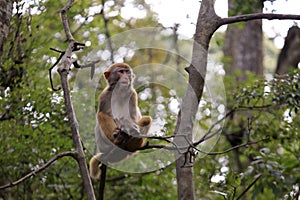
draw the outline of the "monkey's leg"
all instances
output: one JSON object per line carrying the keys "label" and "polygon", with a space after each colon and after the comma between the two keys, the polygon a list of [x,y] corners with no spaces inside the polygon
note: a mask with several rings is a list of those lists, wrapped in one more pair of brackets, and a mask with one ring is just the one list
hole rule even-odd
{"label": "monkey's leg", "polygon": [[143,116],[137,123],[140,128],[140,133],[146,135],[147,135],[148,132],[151,126],[152,122],[152,118],[149,116]]}
{"label": "monkey's leg", "polygon": [[[132,136],[127,142],[125,146],[125,149],[131,152],[133,152],[144,146],[146,142],[146,138],[144,138],[136,136]],[[139,125],[140,133],[143,135],[147,135],[148,132],[151,126],[152,120],[153,119],[149,116],[143,116],[137,123],[138,127]]]}
{"label": "monkey's leg", "polygon": [[102,155],[103,154],[99,153],[98,154],[92,157],[89,164],[90,166],[90,176],[94,179],[99,179],[100,174],[99,167],[100,163],[101,165],[100,158]]}
{"label": "monkey's leg", "polygon": [[102,112],[98,112],[97,117],[98,123],[100,126],[102,131],[105,135],[110,141],[114,142],[115,137],[114,136],[114,132],[116,131],[117,127],[117,126],[114,120],[107,114]]}

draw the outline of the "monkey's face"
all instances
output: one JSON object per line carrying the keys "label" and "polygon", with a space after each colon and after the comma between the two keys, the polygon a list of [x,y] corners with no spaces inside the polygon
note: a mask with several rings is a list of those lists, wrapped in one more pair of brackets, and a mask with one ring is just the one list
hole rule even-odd
{"label": "monkey's face", "polygon": [[132,81],[133,77],[133,75],[130,69],[122,68],[118,68],[116,72],[118,77],[118,83],[120,87],[125,86],[123,87],[131,86]]}
{"label": "monkey's face", "polygon": [[127,89],[131,87],[133,82],[134,77],[135,77],[130,66],[126,64],[122,63],[117,63],[111,66],[110,66],[108,70],[104,72],[105,77],[107,81],[107,82],[111,88]]}

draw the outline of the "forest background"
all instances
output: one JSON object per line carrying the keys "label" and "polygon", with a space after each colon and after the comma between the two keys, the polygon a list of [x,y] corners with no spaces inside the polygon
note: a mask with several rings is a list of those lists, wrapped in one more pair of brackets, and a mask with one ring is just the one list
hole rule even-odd
{"label": "forest background", "polygon": [[[262,19],[230,25],[225,31],[216,31],[210,42],[208,67],[204,92],[196,115],[193,135],[195,142],[213,127],[216,131],[211,140],[207,140],[197,147],[199,151],[193,166],[195,190],[194,196],[199,199],[299,199],[299,128],[300,124],[298,115],[300,95],[299,81],[300,41],[300,31],[297,23],[290,27],[281,50],[274,45],[278,37],[278,33],[265,35],[262,28]],[[183,35],[179,30],[185,25],[178,23],[168,26],[160,22],[160,16],[147,0],[92,1],[77,0],[68,12],[68,17],[71,31],[76,40],[85,44],[84,48],[72,55],[77,64],[87,68],[78,69],[73,65],[69,77],[71,92],[87,162],[94,153],[93,133],[96,96],[106,85],[101,73],[113,62],[126,62],[133,66],[137,76],[135,84],[140,98],[140,108],[144,114],[149,114],[155,119],[151,134],[159,136],[171,136],[176,125],[177,116],[186,88],[188,74],[183,70],[191,63],[193,41],[191,37],[194,33]],[[49,81],[49,68],[55,64],[60,54],[50,49],[65,50],[68,46],[60,16],[60,10],[66,5],[65,1],[10,1],[2,0],[2,33],[0,53],[1,58],[0,69],[0,124],[1,130],[0,147],[2,154],[0,158],[0,186],[8,184],[43,166],[49,160],[60,153],[74,150],[62,91],[53,91]],[[158,160],[154,164],[154,168],[143,173],[133,173],[116,167],[108,168],[105,195],[106,199],[177,199],[178,193],[176,171],[174,162]],[[60,159],[44,170],[12,187],[0,190],[0,197],[7,199],[87,199],[77,162],[71,157],[66,156]],[[228,4],[228,15],[232,16],[251,13],[261,13],[264,9],[262,2],[230,0]],[[53,78],[54,87],[60,84],[56,66],[50,73]],[[163,140],[149,140],[149,144],[166,144]],[[132,15],[122,13],[122,9],[132,7]],[[156,150],[148,149],[139,153],[143,155]],[[93,181],[93,186],[96,191],[100,182]],[[142,164],[149,168],[148,160],[141,160]],[[265,0],[265,5],[274,2]],[[196,26],[196,22],[188,26]],[[185,5],[191,2],[183,1]],[[190,21],[190,15],[185,16]]]}

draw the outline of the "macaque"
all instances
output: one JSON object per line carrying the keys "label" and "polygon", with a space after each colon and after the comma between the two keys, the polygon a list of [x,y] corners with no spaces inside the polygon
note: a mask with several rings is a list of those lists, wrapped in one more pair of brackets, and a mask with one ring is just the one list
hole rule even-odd
{"label": "macaque", "polygon": [[95,135],[97,147],[100,153],[96,154],[90,161],[90,174],[92,178],[97,179],[99,178],[99,165],[101,162],[112,163],[120,161],[124,159],[145,145],[147,139],[140,137],[143,135],[147,135],[153,119],[149,116],[142,116],[138,106],[138,99],[137,94],[133,86],[133,81],[135,77],[131,68],[128,64],[122,63],[117,63],[110,66],[104,73],[105,78],[107,82],[107,86],[98,97],[98,110],[96,116],[96,120]]}

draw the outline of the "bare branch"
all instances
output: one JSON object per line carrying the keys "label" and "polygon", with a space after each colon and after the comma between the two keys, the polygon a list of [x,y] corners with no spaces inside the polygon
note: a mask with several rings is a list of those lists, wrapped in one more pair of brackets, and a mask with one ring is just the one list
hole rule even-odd
{"label": "bare branch", "polygon": [[67,16],[67,12],[71,7],[74,1],[75,0],[68,0],[68,2],[66,6],[61,10],[61,15],[62,21],[66,36],[68,41],[74,41],[74,39],[71,33],[69,25]]}
{"label": "bare branch", "polygon": [[62,61],[62,65],[59,69],[58,71],[61,77],[61,81],[66,109],[67,114],[71,129],[72,137],[74,146],[79,155],[78,162],[82,178],[84,183],[84,187],[87,193],[88,199],[91,200],[95,199],[95,197],[91,181],[90,179],[83,149],[78,128],[78,124],[73,107],[73,104],[71,98],[68,80],[68,73],[70,68],[71,62],[70,56],[66,56],[71,54],[70,48],[73,44],[72,40],[66,52],[66,53],[63,57]]}
{"label": "bare branch", "polygon": [[99,60],[93,61],[87,64],[83,65],[78,63],[77,59],[76,61],[73,62],[74,67],[77,68],[81,68],[81,69],[90,67],[91,69],[91,73],[90,77],[92,80],[95,72],[95,64],[96,64],[102,60]]}
{"label": "bare branch", "polygon": [[86,193],[89,200],[94,200],[95,196],[91,180],[89,175],[85,156],[82,145],[78,128],[78,124],[73,107],[73,104],[71,98],[69,85],[68,80],[68,75],[70,68],[72,64],[71,57],[72,52],[80,50],[84,44],[76,42],[73,37],[71,33],[67,17],[67,13],[73,3],[73,0],[69,0],[67,4],[61,11],[61,15],[62,21],[66,35],[68,42],[69,40],[69,45],[64,54],[62,60],[61,64],[58,69],[61,78],[61,82],[68,119],[70,124],[73,142],[75,148],[78,155],[78,159],[77,159],[81,174],[81,175]]}
{"label": "bare branch", "polygon": [[63,56],[65,52],[61,52],[60,56],[59,57],[55,63],[49,68],[49,76],[51,87],[53,91],[57,91],[61,89],[61,86],[58,86],[56,89],[53,84],[52,73],[53,68],[59,63]]}
{"label": "bare branch", "polygon": [[300,20],[300,15],[282,14],[264,13],[257,13],[253,14],[248,14],[236,16],[226,18],[222,18],[218,23],[219,27],[226,24],[230,24],[238,22],[247,21],[258,19],[262,19],[275,20],[275,19],[280,20]]}
{"label": "bare branch", "polygon": [[144,146],[138,149],[138,150],[153,149],[160,149],[165,148],[169,150],[174,150],[174,147],[168,147],[170,146],[156,144],[152,145],[147,144],[147,145]]}
{"label": "bare branch", "polygon": [[[273,105],[267,104],[266,105],[256,106],[240,106],[227,112],[225,116],[218,120],[213,124],[210,127],[205,135],[197,141],[192,143],[190,142],[186,136],[187,135],[179,135],[181,134],[166,136],[150,136],[140,135],[135,137],[137,137],[151,139],[161,140],[166,142],[170,144],[172,144],[172,146],[161,145],[157,144],[148,144],[137,150],[154,149],[159,149],[164,148],[168,150],[177,150],[177,151],[182,153],[186,153],[186,151],[182,151],[179,149],[186,149],[190,147],[194,148],[195,149],[200,152],[210,155],[210,153],[205,152],[203,152],[195,147],[199,146],[198,145],[207,140],[210,139],[215,136],[222,131],[222,127],[213,132],[213,130],[215,127],[235,112],[241,111],[246,109],[251,110],[258,110],[268,108],[269,108]],[[176,137],[181,137],[186,141],[187,145],[188,146],[183,146],[179,147],[171,140],[170,139]],[[243,144],[240,146],[235,146],[230,149],[229,149],[224,152],[219,152],[211,153],[213,155],[218,154],[222,154],[241,147],[253,144],[260,142],[260,141],[254,142],[250,142],[250,140],[249,139],[248,143]],[[251,126],[251,121],[248,121],[248,133],[252,130],[250,124]],[[266,138],[261,141],[265,140],[269,138]]]}
{"label": "bare branch", "polygon": [[105,33],[106,39],[107,37],[108,47],[111,53],[110,58],[112,63],[114,63],[114,52],[112,43],[111,39],[111,35],[110,32],[108,28],[108,21],[109,21],[106,17],[104,11],[105,4],[105,0],[103,0],[101,1],[102,5],[102,9],[100,13],[104,22]]}
{"label": "bare branch", "polygon": [[265,141],[269,140],[269,137],[265,137],[267,138],[264,138],[260,140],[251,142],[252,141],[249,141],[243,144],[237,145],[233,147],[227,149],[223,151],[217,152],[208,152],[195,148],[195,149],[201,153],[203,153],[207,155],[217,155],[224,154],[236,149],[249,146],[252,145]]}
{"label": "bare branch", "polygon": [[49,167],[56,161],[61,158],[68,156],[70,156],[77,160],[77,156],[78,156],[76,152],[64,152],[57,155],[51,159],[43,165],[42,166],[38,168],[21,178],[15,181],[5,185],[1,186],[0,185],[0,190],[12,187],[17,185],[30,178],[34,176],[38,173],[41,172]]}
{"label": "bare branch", "polygon": [[[66,51],[63,51],[52,48],[49,49],[52,50],[56,52],[60,53],[60,55],[56,61],[49,69],[49,76],[51,87],[53,91],[57,91],[61,89],[61,86],[58,86],[56,89],[53,84],[52,74],[52,70],[53,70],[55,66],[57,66],[59,62],[60,62],[64,55],[65,55]],[[86,46],[84,44],[76,42],[74,42],[74,47],[72,47],[72,52],[77,51],[82,49],[82,46]],[[92,66],[92,72],[90,73],[94,74],[93,73],[94,68]]]}
{"label": "bare branch", "polygon": [[242,198],[247,192],[247,190],[248,192],[250,188],[260,179],[262,175],[260,175],[262,174],[258,175],[248,187],[238,196],[236,200],[238,200]]}
{"label": "bare branch", "polygon": [[214,127],[216,126],[234,113],[235,109],[234,109],[230,111],[229,111],[225,116],[217,121],[212,125],[204,136],[198,141],[193,144],[195,146],[196,146],[205,141],[206,140],[207,140],[213,137],[223,129],[221,128],[219,129],[212,134],[211,134]]}

